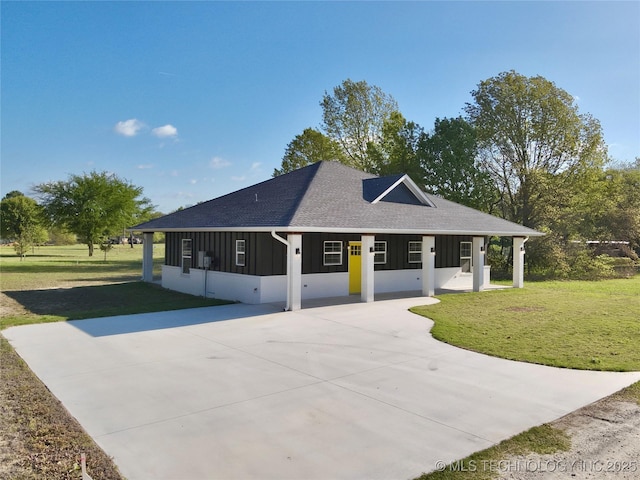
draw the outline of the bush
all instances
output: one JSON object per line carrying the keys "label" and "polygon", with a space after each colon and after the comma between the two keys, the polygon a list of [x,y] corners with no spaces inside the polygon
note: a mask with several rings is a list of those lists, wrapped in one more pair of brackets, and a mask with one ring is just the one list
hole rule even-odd
{"label": "bush", "polygon": [[498,279],[502,280],[511,278],[511,263],[512,265],[511,252],[512,244],[510,240],[507,245],[503,237],[497,238],[493,237],[488,245],[486,258],[487,264],[491,266],[491,277],[494,279]]}
{"label": "bush", "polygon": [[547,278],[563,279],[569,277],[571,267],[569,262],[568,253],[566,249],[564,240],[558,235],[548,231],[544,237],[531,238],[525,245],[526,255],[525,259],[527,267],[527,274]]}
{"label": "bush", "polygon": [[545,237],[531,239],[526,245],[526,251],[527,273],[529,277],[533,276],[548,279],[599,280],[614,278],[628,278],[637,272],[638,266],[631,257],[615,257],[592,250],[583,242],[565,242],[561,237],[549,232]]}

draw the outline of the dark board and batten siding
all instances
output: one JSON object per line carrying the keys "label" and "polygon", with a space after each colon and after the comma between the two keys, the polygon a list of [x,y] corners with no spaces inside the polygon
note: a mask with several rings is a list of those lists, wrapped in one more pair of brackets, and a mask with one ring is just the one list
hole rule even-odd
{"label": "dark board and batten siding", "polygon": [[436,258],[435,267],[436,268],[460,267],[460,242],[472,242],[472,237],[470,236],[437,235],[435,239]]}
{"label": "dark board and batten siding", "polygon": [[[210,270],[233,273],[263,276],[268,275],[286,275],[286,246],[272,238],[269,233],[259,232],[167,232],[166,237],[165,265],[181,266],[181,258],[182,239],[191,239],[193,243],[192,248],[193,252],[191,268],[197,268],[198,252],[203,251],[212,258],[212,264]],[[245,240],[245,266],[236,265],[236,240]]]}
{"label": "dark board and batten siding", "polygon": [[[198,252],[203,251],[212,258],[211,270],[233,273],[263,276],[286,274],[286,247],[268,233],[262,232],[167,232],[166,237],[165,265],[181,266],[181,257],[182,239],[192,239],[192,268],[197,268]],[[302,237],[303,247],[302,274],[344,272],[348,272],[348,245],[350,241],[361,241],[361,234],[304,233]],[[403,235],[381,234],[375,236],[375,241],[387,241],[387,263],[374,265],[375,270],[400,270],[421,268],[421,263],[409,263],[409,242],[421,241],[421,235]],[[471,241],[472,236],[437,235],[436,240],[436,268],[460,267],[460,242]],[[323,265],[323,249],[325,241],[342,241],[343,260],[341,265],[327,266]],[[237,266],[235,256],[236,240],[245,240],[246,253],[245,266]]]}

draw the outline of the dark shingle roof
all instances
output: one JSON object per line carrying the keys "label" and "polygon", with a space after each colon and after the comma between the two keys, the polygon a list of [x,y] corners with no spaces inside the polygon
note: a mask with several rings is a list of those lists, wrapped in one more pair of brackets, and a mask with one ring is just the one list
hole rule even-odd
{"label": "dark shingle roof", "polygon": [[357,170],[336,162],[319,162],[295,171],[134,227],[142,231],[218,230],[340,231],[379,233],[467,234],[533,236],[542,234],[533,230],[429,194],[424,194],[426,199],[432,206],[426,205],[416,197],[417,201],[411,202],[411,190],[402,182],[377,203],[370,203],[401,179],[403,175],[380,177]]}

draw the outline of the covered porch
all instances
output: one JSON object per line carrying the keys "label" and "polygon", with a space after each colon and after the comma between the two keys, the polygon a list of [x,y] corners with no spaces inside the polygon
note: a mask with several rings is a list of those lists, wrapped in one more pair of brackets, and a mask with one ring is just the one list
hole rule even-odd
{"label": "covered porch", "polygon": [[[286,246],[286,275],[271,277],[257,277],[249,275],[235,275],[224,283],[237,282],[238,291],[247,290],[248,297],[228,298],[248,303],[274,303],[280,301],[277,297],[283,298],[286,290],[285,310],[295,311],[322,299],[340,297],[347,301],[371,302],[390,296],[396,296],[404,291],[409,292],[414,296],[431,297],[443,289],[454,291],[482,291],[490,288],[488,267],[485,268],[486,236],[473,236],[471,242],[473,265],[469,273],[456,275],[455,281],[443,277],[443,269],[436,267],[436,235],[422,235],[420,243],[420,268],[395,272],[409,273],[413,275],[411,288],[394,285],[393,271],[375,271],[376,234],[360,234],[357,252],[348,249],[348,256],[357,253],[358,263],[349,263],[350,269],[338,281],[330,274],[312,274],[312,281],[334,284],[325,288],[322,295],[313,297],[309,295],[310,275],[303,274],[303,233],[287,233],[285,238],[273,231],[271,237]],[[513,288],[522,288],[526,237],[513,237]],[[207,278],[214,276],[226,275],[220,272],[192,269],[193,290],[186,292],[206,296],[214,296],[220,293],[207,288]],[[152,262],[153,248],[153,233],[147,231],[144,235],[143,250],[143,281],[153,282]],[[354,294],[348,295],[342,286],[336,290],[335,283],[353,282],[355,278],[357,286],[349,285],[349,292]],[[201,272],[202,280],[195,274]],[[210,288],[215,282],[209,281]]]}

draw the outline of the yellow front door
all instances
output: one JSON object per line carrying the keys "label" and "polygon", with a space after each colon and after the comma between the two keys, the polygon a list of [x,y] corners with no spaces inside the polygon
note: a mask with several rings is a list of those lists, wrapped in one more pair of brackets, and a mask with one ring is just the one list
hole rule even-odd
{"label": "yellow front door", "polygon": [[361,292],[361,250],[362,246],[361,242],[349,242],[349,260],[348,264],[349,274],[349,294],[356,294]]}

